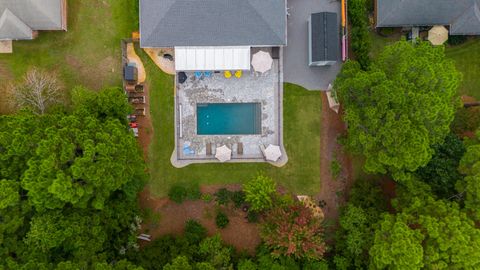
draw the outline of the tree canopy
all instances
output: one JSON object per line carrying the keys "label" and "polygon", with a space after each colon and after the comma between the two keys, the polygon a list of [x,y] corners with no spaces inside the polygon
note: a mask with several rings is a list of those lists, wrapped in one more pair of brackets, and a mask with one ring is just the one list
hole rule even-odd
{"label": "tree canopy", "polygon": [[353,151],[364,155],[366,159],[364,168],[367,172],[380,173],[391,173],[395,179],[400,181],[407,178],[405,172],[413,172],[418,168],[427,164],[433,153],[432,145],[441,143],[449,132],[449,126],[453,119],[455,108],[460,104],[456,97],[456,91],[462,76],[456,69],[453,62],[445,58],[444,49],[440,47],[434,47],[425,42],[419,42],[415,44],[405,41],[401,41],[387,47],[366,71],[361,70],[359,64],[355,62],[346,63],[334,84],[336,95],[345,108],[344,119],[348,126],[348,136],[346,140],[347,147]]}
{"label": "tree canopy", "polygon": [[460,162],[460,171],[466,175],[464,178],[459,180],[456,185],[457,190],[463,195],[464,199],[465,207],[472,215],[475,220],[480,221],[480,151],[480,130],[476,132],[475,139],[469,141],[466,152]]}
{"label": "tree canopy", "polygon": [[74,92],[74,105],[70,108],[60,109],[41,115],[26,111],[13,115],[0,117],[0,267],[30,269],[136,269],[127,262],[111,264],[109,260],[119,257],[123,249],[134,248],[136,231],[140,220],[136,196],[144,184],[145,176],[145,166],[136,140],[128,130],[125,118],[130,108],[121,89],[113,88],[96,93],[78,87]]}

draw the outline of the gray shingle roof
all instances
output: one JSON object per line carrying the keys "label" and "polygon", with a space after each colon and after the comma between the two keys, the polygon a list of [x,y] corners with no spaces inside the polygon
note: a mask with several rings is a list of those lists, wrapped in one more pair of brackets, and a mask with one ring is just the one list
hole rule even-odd
{"label": "gray shingle roof", "polygon": [[323,61],[337,61],[339,57],[339,28],[337,18],[337,14],[330,12],[319,12],[311,15],[312,39],[311,49],[312,49],[312,62]]}
{"label": "gray shingle roof", "polygon": [[29,26],[33,30],[62,30],[62,0],[0,0],[0,14],[4,13],[5,9],[8,9],[25,24]]}
{"label": "gray shingle roof", "polygon": [[286,19],[285,0],[140,0],[140,26],[141,38],[140,42],[142,47],[203,46],[228,46],[251,45],[286,45]]}
{"label": "gray shingle roof", "polygon": [[377,0],[377,27],[421,26],[442,25],[450,25],[450,33],[454,35],[480,35],[480,0]]}
{"label": "gray shingle roof", "polygon": [[0,13],[0,40],[6,40],[29,39],[33,39],[33,32],[31,28],[23,22],[8,9],[5,9],[1,15]]}

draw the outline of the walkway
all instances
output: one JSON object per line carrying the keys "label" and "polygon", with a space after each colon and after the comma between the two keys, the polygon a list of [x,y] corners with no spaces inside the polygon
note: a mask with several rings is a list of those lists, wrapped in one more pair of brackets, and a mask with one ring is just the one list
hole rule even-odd
{"label": "walkway", "polygon": [[[321,12],[325,11],[337,13],[339,24],[341,19],[340,1],[328,0],[288,0],[288,10],[289,14],[287,22],[288,24],[288,43],[284,50],[284,81],[300,85],[310,90],[326,90],[328,86],[335,78],[341,68],[341,64],[336,64],[332,66],[322,67],[308,67],[308,31],[307,22],[311,13]],[[339,62],[341,60],[339,55]]]}

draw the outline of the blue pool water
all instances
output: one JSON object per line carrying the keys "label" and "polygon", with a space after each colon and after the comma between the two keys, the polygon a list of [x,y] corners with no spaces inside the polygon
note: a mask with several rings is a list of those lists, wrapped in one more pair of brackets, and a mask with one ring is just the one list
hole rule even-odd
{"label": "blue pool water", "polygon": [[199,103],[197,106],[197,135],[236,135],[257,134],[261,133],[261,103]]}

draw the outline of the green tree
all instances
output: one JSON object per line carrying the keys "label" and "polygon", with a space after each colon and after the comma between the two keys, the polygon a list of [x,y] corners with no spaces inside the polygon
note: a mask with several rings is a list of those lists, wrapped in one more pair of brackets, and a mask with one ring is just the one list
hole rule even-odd
{"label": "green tree", "polygon": [[480,202],[480,130],[476,132],[475,139],[469,141],[466,149],[466,153],[461,160],[459,170],[466,175],[464,178],[457,182],[456,187],[457,191],[463,194],[465,206],[465,209],[471,213],[473,218],[478,221],[480,221],[480,208],[479,210]]}
{"label": "green tree", "polygon": [[448,198],[455,194],[455,185],[457,181],[462,180],[463,176],[459,173],[458,169],[460,161],[465,152],[465,147],[462,141],[458,137],[457,135],[450,133],[445,139],[444,144],[438,144],[433,146],[435,153],[427,165],[418,169],[415,174],[424,182],[430,186],[435,194],[442,198]]}
{"label": "green tree", "polygon": [[251,205],[251,209],[255,211],[261,211],[269,209],[273,206],[273,200],[276,193],[276,185],[274,181],[270,178],[263,175],[259,175],[243,185],[243,189],[245,193],[245,201]]}
{"label": "green tree", "polygon": [[429,269],[476,269],[480,267],[480,231],[461,209],[456,204],[442,200],[436,200],[427,194],[421,197],[417,196],[412,197],[409,189],[399,190],[399,197],[407,196],[410,198],[401,200],[402,204],[396,203],[397,215],[388,214],[384,217],[375,233],[375,240],[370,252],[372,265],[378,268],[405,269],[418,269],[422,267]]}
{"label": "green tree", "polygon": [[193,270],[193,268],[190,264],[187,257],[183,256],[179,256],[174,259],[173,260],[171,264],[170,263],[166,264],[163,268],[163,270]]}
{"label": "green tree", "polygon": [[455,109],[459,104],[456,92],[462,75],[456,70],[453,62],[445,58],[443,47],[434,47],[424,41],[416,44],[405,41],[401,41],[387,47],[366,72],[362,70],[357,62],[347,62],[334,83],[336,94],[345,109],[344,119],[348,126],[348,136],[345,141],[346,146],[354,152],[363,154],[366,159],[364,168],[367,172],[378,173],[385,173],[390,172],[396,180],[400,181],[408,178],[407,172],[412,172],[428,163],[433,153],[432,145],[442,143],[449,130],[449,126],[453,119]]}

